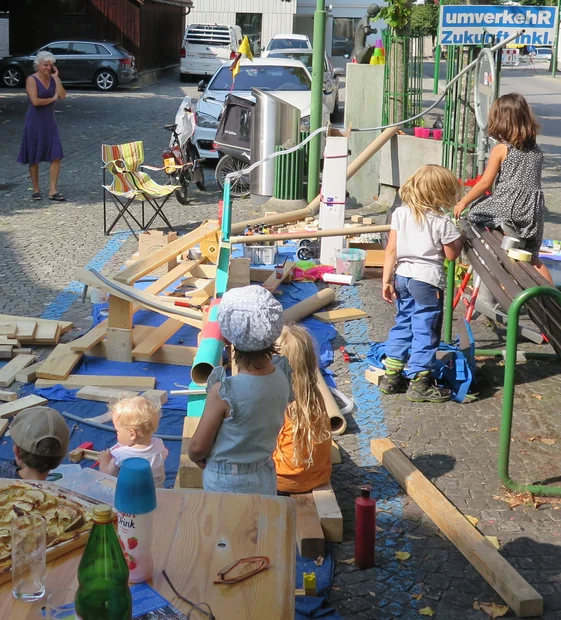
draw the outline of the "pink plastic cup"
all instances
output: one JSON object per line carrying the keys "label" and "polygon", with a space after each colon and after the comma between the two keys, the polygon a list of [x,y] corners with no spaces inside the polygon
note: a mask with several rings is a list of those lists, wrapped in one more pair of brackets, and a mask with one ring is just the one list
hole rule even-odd
{"label": "pink plastic cup", "polygon": [[426,139],[430,137],[430,131],[432,131],[428,128],[421,128],[421,137]]}
{"label": "pink plastic cup", "polygon": [[433,136],[434,140],[440,140],[442,139],[443,131],[442,129],[433,129]]}
{"label": "pink plastic cup", "polygon": [[422,137],[422,133],[423,129],[422,127],[415,127],[414,130],[414,136],[419,138]]}

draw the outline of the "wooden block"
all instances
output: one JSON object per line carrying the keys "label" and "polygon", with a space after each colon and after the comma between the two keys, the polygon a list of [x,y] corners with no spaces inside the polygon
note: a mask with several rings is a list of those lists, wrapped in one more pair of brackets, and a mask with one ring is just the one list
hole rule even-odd
{"label": "wooden block", "polygon": [[380,243],[366,243],[358,241],[353,241],[348,243],[350,248],[357,248],[365,250],[367,254],[365,264],[368,267],[383,267],[385,259],[385,251]]}
{"label": "wooden block", "polygon": [[0,401],[9,402],[16,400],[18,396],[16,392],[0,390]]}
{"label": "wooden block", "polygon": [[364,226],[370,226],[374,224],[373,218],[369,217],[364,217],[362,223]]}
{"label": "wooden block", "polygon": [[43,361],[31,365],[25,368],[18,372],[15,376],[15,381],[23,383],[31,382],[35,380],[37,376],[37,372],[43,363]]}
{"label": "wooden block", "polygon": [[192,269],[190,273],[195,277],[200,278],[205,278],[215,280],[216,278],[217,268],[215,264],[205,263],[198,261],[198,264]]}
{"label": "wooden block", "polygon": [[49,323],[42,323],[38,322],[34,335],[30,338],[23,336],[19,336],[20,341],[24,344],[58,344],[62,331],[61,327],[57,322]]}
{"label": "wooden block", "polygon": [[13,356],[24,355],[32,355],[34,351],[30,348],[25,347],[18,347],[20,348],[15,348],[11,351]]}
{"label": "wooden block", "polygon": [[325,557],[325,540],[318,514],[312,494],[291,495],[291,497],[296,503],[296,538],[299,551],[301,556],[315,560],[319,557]]}
{"label": "wooden block", "polygon": [[342,461],[340,450],[340,449],[337,443],[332,439],[331,446],[331,461],[332,465],[335,464],[340,464]]}
{"label": "wooden block", "polygon": [[182,328],[184,324],[180,321],[173,319],[168,319],[154,330],[132,350],[132,356],[150,356],[169,340],[174,334]]}
{"label": "wooden block", "polygon": [[251,260],[248,258],[239,258],[237,259],[231,259],[229,268],[228,289],[231,289],[250,285],[250,272]]}
{"label": "wooden block", "polygon": [[379,386],[381,380],[384,375],[385,377],[385,369],[374,368],[365,370],[365,379],[369,382],[377,386]]}
{"label": "wooden block", "polygon": [[156,377],[131,376],[81,375],[70,375],[66,379],[58,381],[56,380],[38,379],[34,387],[39,388],[51,387],[59,384],[68,389],[78,389],[87,386],[109,387],[123,389],[140,390],[155,389]]}
{"label": "wooden block", "polygon": [[347,309],[338,309],[329,311],[313,313],[313,317],[325,323],[335,323],[364,318],[368,316],[367,312],[352,308]]}
{"label": "wooden block", "polygon": [[326,542],[343,542],[343,517],[331,484],[329,483],[320,487],[313,489],[312,493],[316,508]]}
{"label": "wooden block", "polygon": [[21,346],[20,343],[17,339],[13,338],[9,338],[4,336],[0,336],[0,346],[4,346],[19,347]]}
{"label": "wooden block", "polygon": [[13,357],[12,354],[13,346],[9,345],[0,345],[0,359],[10,359]]}
{"label": "wooden block", "polygon": [[132,362],[133,338],[132,329],[124,329],[116,327],[108,327],[107,330],[105,343],[106,345],[106,358],[109,360],[123,362]]}
{"label": "wooden block", "polygon": [[10,421],[9,423],[9,419],[4,419],[6,420],[0,420],[0,437],[3,437],[5,433],[8,428]]}
{"label": "wooden block", "polygon": [[134,397],[140,393],[137,391],[131,391],[112,388],[104,388],[92,386],[87,386],[82,388],[77,392],[76,397],[81,399],[102,402],[108,402],[118,400],[122,398]]}
{"label": "wooden block", "polygon": [[394,477],[408,494],[504,600],[518,617],[540,616],[543,612],[543,599],[539,594],[500,554],[497,550],[408,459],[389,439],[371,440],[371,452],[377,459]]}
{"label": "wooden block", "polygon": [[31,395],[0,405],[0,418],[10,417],[14,416],[21,411],[28,408],[48,404],[48,400],[36,395]]}
{"label": "wooden block", "polygon": [[17,329],[16,336],[19,341],[22,342],[33,339],[37,329],[38,323],[36,320],[29,319],[27,320],[18,320],[17,325]]}
{"label": "wooden block", "polygon": [[356,223],[361,223],[363,220],[363,216],[359,215],[352,215],[351,218],[351,222]]}
{"label": "wooden block", "polygon": [[98,325],[82,336],[71,342],[70,345],[71,350],[76,351],[81,351],[83,352],[95,346],[99,342],[105,338],[107,327]]}
{"label": "wooden block", "polygon": [[25,368],[33,363],[37,358],[33,355],[20,355],[9,362],[2,368],[0,370],[0,387],[9,387],[15,380],[16,374],[23,370]]}
{"label": "wooden block", "polygon": [[69,344],[58,344],[48,357],[43,363],[41,367],[37,373],[37,377],[44,379],[66,379],[80,360],[83,354],[82,352],[72,351]]}
{"label": "wooden block", "polygon": [[117,328],[128,330],[132,330],[132,303],[115,295],[111,294],[109,298],[108,319],[108,327]]}
{"label": "wooden block", "polygon": [[[153,363],[159,363],[186,366],[192,365],[197,348],[192,346],[178,345],[164,345],[150,356],[145,356],[135,355],[133,356],[136,361],[143,361]],[[92,349],[87,351],[87,354],[95,357],[107,357],[106,341],[101,341]],[[134,338],[134,329],[133,331],[133,340]]]}
{"label": "wooden block", "polygon": [[14,338],[16,335],[17,329],[17,325],[14,323],[10,324],[6,323],[0,323],[0,333],[3,337]]}
{"label": "wooden block", "polygon": [[159,402],[161,406],[168,401],[168,392],[165,390],[149,390],[142,393],[142,397],[143,396],[157,403]]}
{"label": "wooden block", "polygon": [[200,418],[186,415],[183,428],[183,437],[180,460],[177,479],[180,488],[202,488],[202,471],[188,456],[188,442],[190,437],[192,437],[198,425]]}

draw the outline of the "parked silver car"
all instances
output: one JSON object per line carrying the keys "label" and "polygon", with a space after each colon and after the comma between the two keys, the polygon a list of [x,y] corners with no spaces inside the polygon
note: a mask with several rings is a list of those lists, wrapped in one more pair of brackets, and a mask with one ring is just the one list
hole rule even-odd
{"label": "parked silver car", "polygon": [[125,84],[135,81],[137,77],[135,58],[121,46],[113,43],[92,41],[57,41],[45,45],[29,55],[17,56],[11,56],[0,58],[0,85],[12,88],[23,86],[27,77],[35,71],[33,62],[37,54],[42,51],[51,52],[56,58],[56,64],[59,70],[62,82],[66,84],[92,84],[100,90],[105,91],[112,90],[120,84]]}

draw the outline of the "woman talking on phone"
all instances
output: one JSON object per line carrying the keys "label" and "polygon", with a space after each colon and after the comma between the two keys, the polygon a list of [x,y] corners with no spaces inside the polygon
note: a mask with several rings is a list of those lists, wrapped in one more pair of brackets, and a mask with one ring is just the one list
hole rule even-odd
{"label": "woman talking on phone", "polygon": [[36,72],[28,77],[26,81],[26,90],[30,104],[25,119],[24,133],[17,161],[23,164],[28,164],[33,188],[32,200],[42,200],[39,184],[39,162],[50,162],[50,178],[49,199],[55,201],[64,201],[65,197],[57,191],[57,186],[63,152],[56,121],[54,105],[57,100],[66,98],[66,92],[61,83],[55,63],[55,58],[50,52],[39,52],[34,61]]}

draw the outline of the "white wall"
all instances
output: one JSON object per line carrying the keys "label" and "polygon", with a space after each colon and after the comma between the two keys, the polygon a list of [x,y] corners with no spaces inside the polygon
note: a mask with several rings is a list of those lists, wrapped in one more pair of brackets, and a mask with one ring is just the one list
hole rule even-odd
{"label": "white wall", "polygon": [[195,7],[186,18],[186,24],[201,23],[216,23],[230,25],[236,25],[236,13],[262,13],[262,29],[261,38],[263,48],[273,35],[279,33],[293,33],[293,15],[296,11],[296,1],[286,2],[278,0],[206,0],[195,2]]}
{"label": "white wall", "polygon": [[0,57],[9,55],[9,18],[0,17]]}

